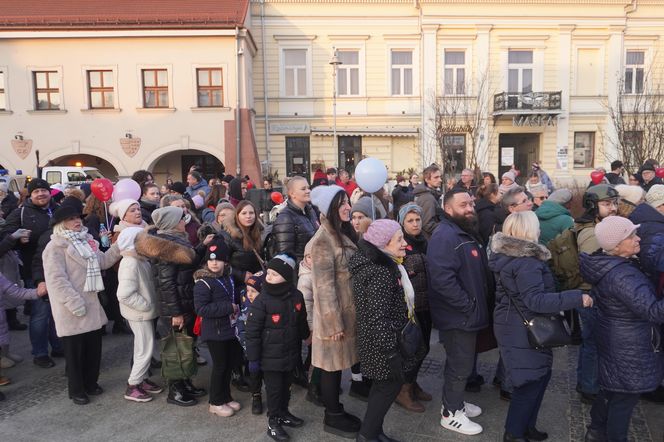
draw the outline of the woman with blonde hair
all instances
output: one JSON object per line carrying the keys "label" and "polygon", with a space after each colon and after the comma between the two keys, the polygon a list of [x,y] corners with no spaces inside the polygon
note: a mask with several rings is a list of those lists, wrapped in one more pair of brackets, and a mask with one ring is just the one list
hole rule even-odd
{"label": "woman with blonde hair", "polygon": [[528,332],[519,311],[529,320],[539,313],[553,314],[574,308],[592,306],[592,298],[578,290],[573,290],[556,293],[554,279],[547,263],[551,256],[547,248],[537,242],[540,234],[539,221],[533,211],[514,212],[506,218],[501,232],[495,234],[491,243],[492,253],[489,260],[489,267],[494,273],[497,284],[494,317],[494,330],[507,374],[514,387],[505,424],[504,441],[543,441],[549,436],[536,428],[538,414],[551,374],[553,355],[551,349],[534,349],[529,345]]}

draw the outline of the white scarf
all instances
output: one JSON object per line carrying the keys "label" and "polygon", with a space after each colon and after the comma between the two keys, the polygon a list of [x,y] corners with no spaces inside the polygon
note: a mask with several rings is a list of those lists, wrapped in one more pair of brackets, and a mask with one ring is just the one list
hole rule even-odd
{"label": "white scarf", "polygon": [[79,233],[71,230],[64,230],[59,234],[71,243],[82,258],[86,260],[87,264],[86,271],[86,277],[84,289],[85,292],[96,292],[103,291],[105,287],[102,279],[101,270],[97,254],[88,242],[87,228],[84,227]]}
{"label": "white scarf", "polygon": [[407,272],[403,265],[397,264],[399,270],[401,274],[401,283],[404,290],[405,299],[408,309],[408,316],[410,320],[414,315],[414,298],[415,294],[414,289],[410,280]]}

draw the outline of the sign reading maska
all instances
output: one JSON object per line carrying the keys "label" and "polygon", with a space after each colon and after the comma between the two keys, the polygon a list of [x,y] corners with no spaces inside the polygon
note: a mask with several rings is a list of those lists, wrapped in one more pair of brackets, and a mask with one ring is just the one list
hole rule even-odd
{"label": "sign reading maska", "polygon": [[555,124],[558,116],[552,115],[532,114],[534,115],[521,115],[513,117],[513,126],[517,127],[528,126],[534,127],[549,126],[555,126]]}

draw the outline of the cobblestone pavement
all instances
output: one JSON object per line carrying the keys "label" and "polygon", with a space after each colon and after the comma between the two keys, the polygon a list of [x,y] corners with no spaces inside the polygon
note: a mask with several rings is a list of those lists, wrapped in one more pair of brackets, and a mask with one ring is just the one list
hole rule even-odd
{"label": "cobblestone pavement", "polygon": [[[131,336],[105,336],[103,343],[104,349],[100,382],[106,391],[86,406],[76,406],[67,397],[63,359],[57,360],[57,367],[50,369],[41,369],[32,364],[27,332],[12,332],[12,351],[20,354],[27,360],[4,372],[13,382],[2,388],[8,399],[0,403],[0,441],[98,441],[187,440],[270,441],[265,434],[266,417],[250,415],[250,394],[233,391],[234,397],[247,407],[232,418],[217,418],[208,413],[205,397],[196,407],[182,408],[166,404],[164,392],[153,401],[145,404],[131,403],[123,399],[132,343]],[[384,427],[387,434],[403,441],[501,441],[507,404],[499,399],[498,390],[490,385],[497,358],[496,350],[481,355],[477,369],[488,382],[480,393],[468,394],[466,400],[481,406],[485,412],[475,420],[484,427],[484,432],[476,437],[461,436],[443,429],[439,425],[444,356],[442,345],[435,343],[422,368],[420,382],[424,388],[434,394],[434,401],[427,404],[427,412],[420,414],[409,413],[394,405],[387,416]],[[581,403],[575,391],[576,348],[556,350],[553,374],[539,418],[538,426],[549,433],[551,441],[581,441],[589,418],[589,407]],[[293,440],[322,442],[342,440],[323,432],[322,419],[323,411],[305,400],[305,390],[294,386],[291,407],[293,413],[304,418],[307,423],[302,428],[289,430]],[[630,432],[630,442],[664,442],[664,406],[641,402],[635,411]],[[349,411],[362,417],[366,404],[348,396],[349,374],[344,373],[342,402]],[[198,385],[207,386],[210,368],[206,366],[201,368],[195,380]],[[206,349],[202,353],[210,360]]]}

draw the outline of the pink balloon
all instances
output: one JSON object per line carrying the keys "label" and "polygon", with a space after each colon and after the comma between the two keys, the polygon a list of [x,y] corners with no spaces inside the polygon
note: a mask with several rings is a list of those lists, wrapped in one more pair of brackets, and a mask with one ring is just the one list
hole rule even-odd
{"label": "pink balloon", "polygon": [[113,192],[113,201],[119,201],[125,199],[132,199],[138,201],[141,196],[141,189],[139,184],[133,180],[128,178],[119,180],[115,185]]}

